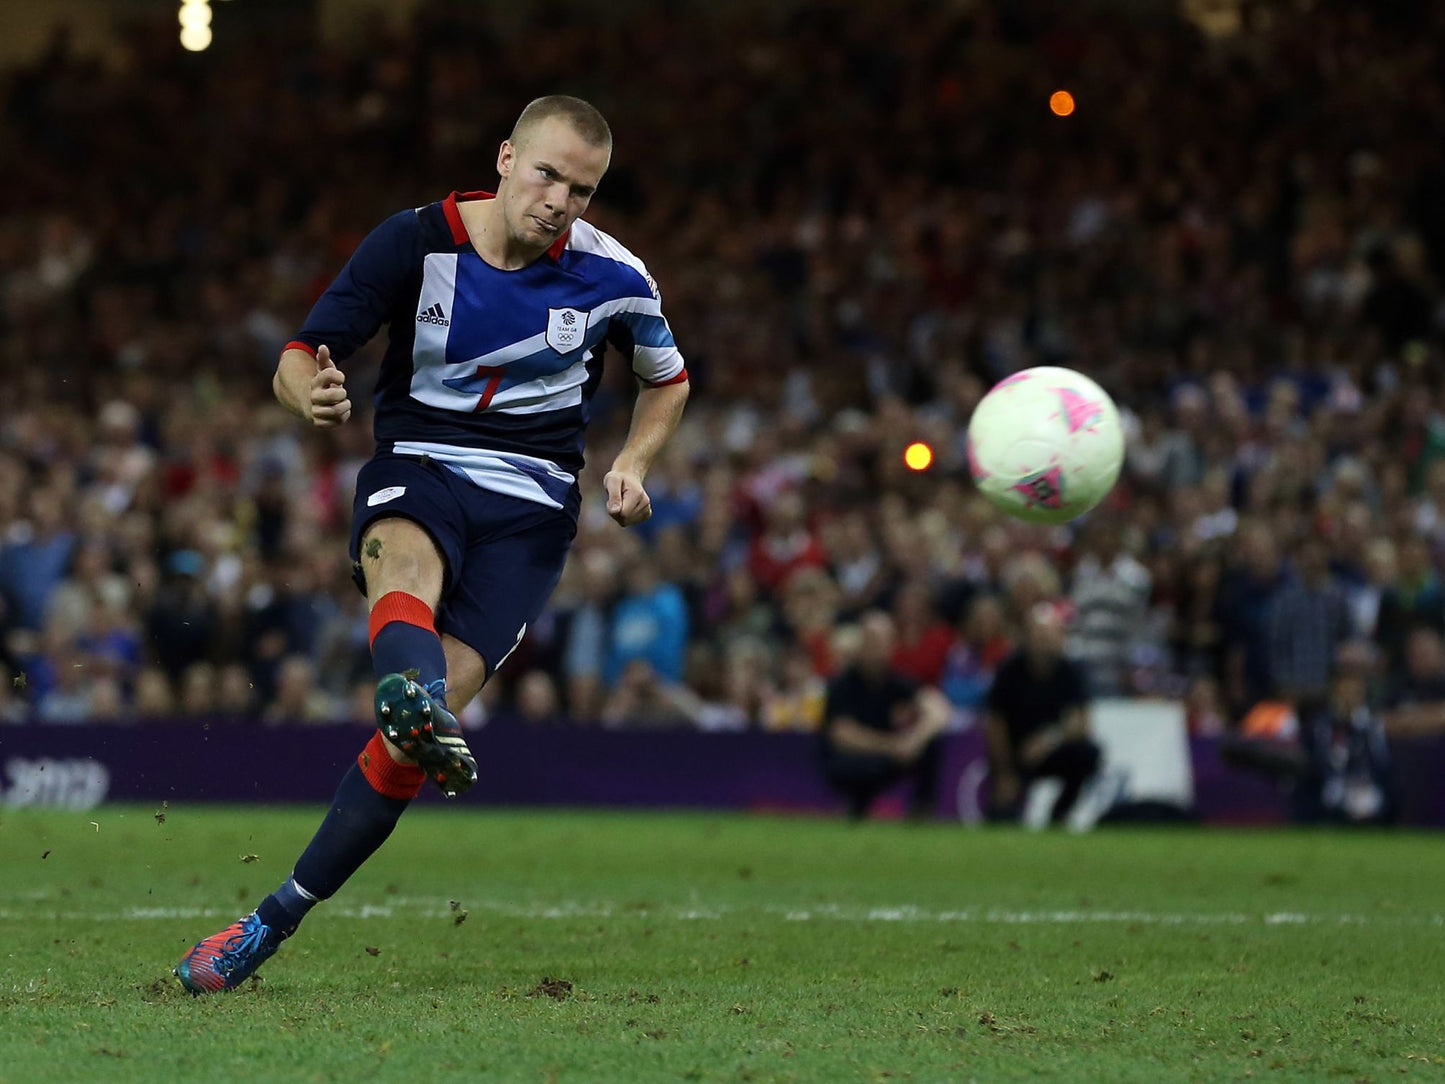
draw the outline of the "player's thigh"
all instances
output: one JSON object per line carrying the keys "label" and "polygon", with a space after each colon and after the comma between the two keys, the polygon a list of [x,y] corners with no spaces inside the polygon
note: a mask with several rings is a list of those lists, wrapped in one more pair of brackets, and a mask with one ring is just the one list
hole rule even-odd
{"label": "player's thigh", "polygon": [[389,592],[400,591],[415,595],[435,608],[462,560],[466,541],[466,516],[455,489],[468,484],[435,463],[414,457],[379,452],[358,474],[350,550],[363,590],[372,604]]}
{"label": "player's thigh", "polygon": [[435,608],[440,600],[445,579],[446,562],[438,544],[429,532],[412,520],[393,516],[375,520],[364,530],[360,542],[360,562],[365,579],[368,601],[372,606],[387,593],[399,591],[416,596]]}
{"label": "player's thigh", "polygon": [[[562,512],[539,505],[519,510],[499,504],[504,514],[516,517],[516,530],[469,545],[463,563],[464,570],[445,597],[438,615],[438,628],[480,656],[484,671],[482,684],[506,661],[544,608],[561,575],[576,525]],[[515,506],[529,503],[509,498]]]}

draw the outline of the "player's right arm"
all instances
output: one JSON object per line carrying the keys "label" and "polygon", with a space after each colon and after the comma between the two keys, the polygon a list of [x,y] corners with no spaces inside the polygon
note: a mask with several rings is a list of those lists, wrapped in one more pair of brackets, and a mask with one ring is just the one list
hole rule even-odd
{"label": "player's right arm", "polygon": [[314,357],[305,349],[293,346],[283,352],[273,379],[273,391],[278,401],[291,412],[319,427],[333,427],[347,422],[353,409],[345,385],[345,374],[334,365],[327,344],[321,344]]}
{"label": "player's right arm", "polygon": [[332,284],[317,301],[297,337],[284,349],[272,382],[277,401],[293,413],[319,427],[342,425],[350,416],[352,407],[345,385],[345,374],[336,366],[372,338],[397,307],[408,287],[416,281],[422,257],[420,226],[416,211],[409,210],[393,215],[368,234]]}

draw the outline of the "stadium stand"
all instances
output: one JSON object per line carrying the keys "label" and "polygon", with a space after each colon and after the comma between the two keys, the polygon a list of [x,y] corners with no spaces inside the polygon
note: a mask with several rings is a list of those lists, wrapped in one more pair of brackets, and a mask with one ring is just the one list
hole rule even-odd
{"label": "stadium stand", "polygon": [[[1421,625],[1445,633],[1445,291],[1445,100],[1437,82],[1445,7],[1429,3],[1259,5],[1239,33],[1214,38],[1181,17],[1030,3],[795,5],[758,19],[753,11],[550,23],[542,47],[512,48],[483,5],[426,4],[402,31],[377,23],[350,49],[322,44],[303,22],[218,42],[203,62],[174,48],[171,17],[123,28],[119,63],[76,55],[61,36],[43,58],[4,73],[0,219],[0,722],[236,716],[267,724],[355,718],[368,693],[367,622],[344,555],[351,483],[371,444],[366,410],[333,435],[304,432],[269,397],[275,357],[365,230],[393,209],[485,184],[508,121],[531,94],[560,89],[596,100],[617,133],[616,159],[590,217],[647,256],[696,387],[686,424],[648,481],[656,516],[634,535],[620,532],[593,500],[553,607],[488,690],[484,710],[577,724],[811,728],[820,720],[819,689],[856,647],[855,619],[872,606],[892,610],[900,630],[897,666],[942,686],[966,725],[1019,620],[1037,600],[1072,601],[1076,648],[1111,694],[1178,698],[1198,732],[1232,728],[1261,699],[1324,689],[1343,641],[1374,644],[1373,681],[1417,694]],[[962,450],[968,413],[993,380],[1038,362],[1092,373],[1126,409],[1130,441],[1125,478],[1093,524],[1050,530],[1004,520],[972,492]],[[605,463],[624,433],[631,390],[619,366],[599,392],[588,460]],[[901,449],[916,438],[936,449],[928,472],[908,471]],[[687,629],[687,645],[645,642],[647,624]],[[368,385],[377,345],[352,362],[351,387]],[[1046,102],[1066,85],[1078,109],[1058,118]]]}

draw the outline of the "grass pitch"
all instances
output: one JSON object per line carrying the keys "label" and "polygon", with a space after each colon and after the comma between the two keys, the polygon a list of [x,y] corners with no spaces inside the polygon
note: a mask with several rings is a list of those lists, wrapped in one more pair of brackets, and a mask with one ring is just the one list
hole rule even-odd
{"label": "grass pitch", "polygon": [[1437,836],[1301,832],[1103,831],[1087,836],[721,815],[643,815],[416,808],[383,851],[238,993],[192,1000],[168,973],[189,944],[235,918],[284,878],[321,811],[174,808],[111,807],[89,813],[0,810],[0,1081],[468,1081],[638,1084],[642,1082],[1283,1081],[1445,1080],[1445,859]]}

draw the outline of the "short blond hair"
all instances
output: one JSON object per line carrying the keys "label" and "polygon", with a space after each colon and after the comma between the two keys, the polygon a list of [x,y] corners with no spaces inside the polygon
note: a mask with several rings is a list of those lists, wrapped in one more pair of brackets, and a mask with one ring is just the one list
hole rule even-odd
{"label": "short blond hair", "polygon": [[609,125],[599,110],[585,100],[567,95],[548,95],[534,100],[525,107],[515,123],[508,140],[515,144],[520,143],[527,133],[541,123],[554,117],[563,118],[578,135],[591,145],[612,149],[612,135]]}

